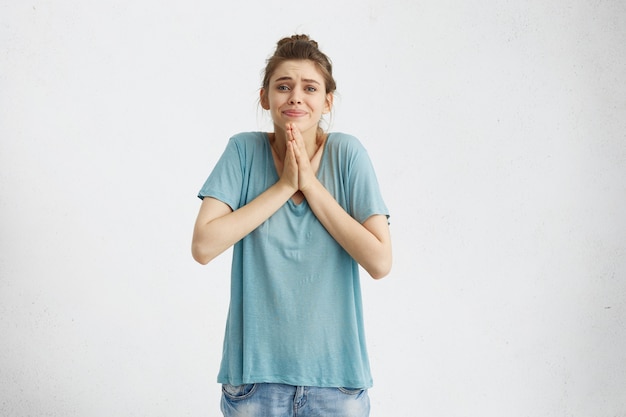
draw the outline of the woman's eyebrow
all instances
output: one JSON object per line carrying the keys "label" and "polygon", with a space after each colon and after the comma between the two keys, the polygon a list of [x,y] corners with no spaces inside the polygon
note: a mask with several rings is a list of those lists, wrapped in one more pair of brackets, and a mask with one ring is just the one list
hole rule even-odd
{"label": "woman's eyebrow", "polygon": [[[293,79],[292,77],[288,76],[284,76],[276,79],[274,82],[288,81],[292,81]],[[303,82],[308,83],[314,83],[318,85],[321,85],[320,82],[314,79],[302,79]]]}

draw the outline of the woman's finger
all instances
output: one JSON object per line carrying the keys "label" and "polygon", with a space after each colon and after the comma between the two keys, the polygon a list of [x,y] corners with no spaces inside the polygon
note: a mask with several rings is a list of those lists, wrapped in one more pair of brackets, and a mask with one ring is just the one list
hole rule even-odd
{"label": "woman's finger", "polygon": [[299,129],[298,128],[294,123],[290,123],[290,128],[291,136],[298,146],[298,147],[302,148],[304,145],[304,140]]}
{"label": "woman's finger", "polygon": [[281,176],[286,180],[288,184],[296,189],[298,188],[298,167],[294,151],[293,141],[288,141],[284,160],[283,165],[283,171]]}
{"label": "woman's finger", "polygon": [[287,126],[288,136],[293,145],[294,154],[299,165],[308,163],[308,157],[301,159],[303,156],[307,156],[306,149],[303,138],[299,130],[295,124],[292,123]]}

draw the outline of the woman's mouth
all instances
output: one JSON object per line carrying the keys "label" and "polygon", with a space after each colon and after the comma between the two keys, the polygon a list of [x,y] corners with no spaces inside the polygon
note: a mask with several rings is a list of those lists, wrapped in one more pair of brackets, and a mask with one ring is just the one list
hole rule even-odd
{"label": "woman's mouth", "polygon": [[285,110],[281,113],[284,113],[282,114],[288,117],[301,117],[307,114],[305,111],[292,109],[290,110]]}

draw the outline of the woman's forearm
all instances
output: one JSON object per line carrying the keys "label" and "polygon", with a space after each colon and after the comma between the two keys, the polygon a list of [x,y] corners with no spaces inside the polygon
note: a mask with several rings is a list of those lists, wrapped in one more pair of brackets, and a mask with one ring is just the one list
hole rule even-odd
{"label": "woman's forearm", "polygon": [[286,184],[280,181],[262,193],[249,203],[234,211],[224,203],[216,200],[204,202],[197,219],[194,229],[192,244],[192,254],[195,260],[202,264],[206,264],[236,243],[259,226],[280,208],[293,195],[294,190]]}
{"label": "woman's forearm", "polygon": [[391,268],[392,259],[391,248],[391,243],[386,216],[372,216],[362,224],[349,215],[319,181],[315,179],[303,192],[309,205],[318,219],[335,240],[375,279],[381,278],[388,274]]}

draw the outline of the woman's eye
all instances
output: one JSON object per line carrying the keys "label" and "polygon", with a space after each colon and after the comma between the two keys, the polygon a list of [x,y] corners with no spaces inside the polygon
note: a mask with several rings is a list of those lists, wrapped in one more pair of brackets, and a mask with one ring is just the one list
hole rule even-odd
{"label": "woman's eye", "polygon": [[278,88],[279,91],[288,91],[289,89],[290,88],[286,85],[279,85]]}
{"label": "woman's eye", "polygon": [[310,92],[316,92],[317,90],[317,88],[312,86],[308,86],[310,87],[307,87],[307,91]]}

